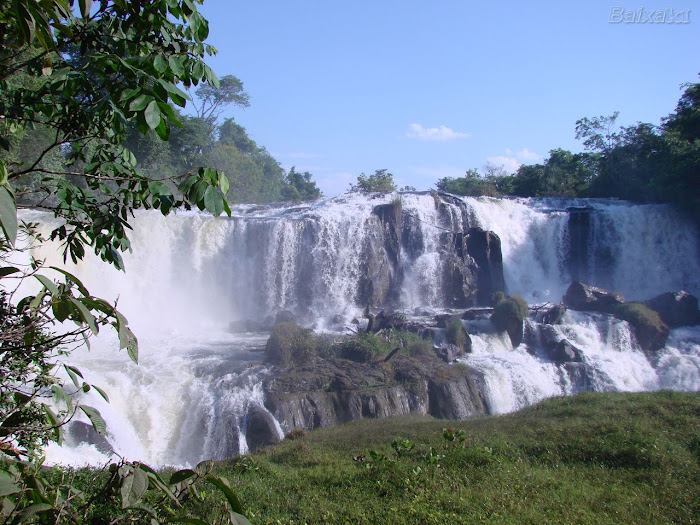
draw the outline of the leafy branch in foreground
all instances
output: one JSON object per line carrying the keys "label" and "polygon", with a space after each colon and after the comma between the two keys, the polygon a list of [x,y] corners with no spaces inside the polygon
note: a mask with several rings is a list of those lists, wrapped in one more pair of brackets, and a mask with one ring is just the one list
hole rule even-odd
{"label": "leafy branch in foreground", "polygon": [[[226,480],[212,475],[209,468],[175,472],[168,482],[146,465],[121,461],[110,466],[101,489],[93,495],[76,489],[70,475],[52,479],[59,470],[43,469],[42,447],[50,440],[60,442],[63,427],[79,413],[88,419],[97,433],[106,434],[106,425],[97,409],[77,403],[76,394],[94,389],[107,400],[107,394],[85,381],[78,369],[62,361],[70,351],[107,327],[116,330],[120,346],[134,362],[138,360],[138,342],[116,305],[92,295],[75,275],[30,258],[27,264],[27,249],[52,241],[61,243],[64,258],[79,264],[89,250],[118,269],[125,269],[121,254],[132,249],[128,234],[134,210],[154,208],[166,215],[177,207],[197,207],[217,215],[230,212],[225,196],[231,187],[224,173],[208,168],[195,168],[168,181],[151,179],[139,171],[134,154],[124,145],[129,125],[167,141],[172,126],[181,127],[174,106],[184,107],[189,98],[185,90],[195,86],[218,86],[218,79],[203,59],[216,51],[205,43],[209,24],[196,9],[201,0],[162,0],[145,2],[73,0],[18,0],[0,3],[0,521],[4,523],[88,523],[98,501],[119,502],[110,522],[131,521],[207,523],[180,509],[183,499],[197,496],[197,484],[213,484],[225,497],[229,510],[223,522],[246,523],[241,506]],[[22,225],[16,209],[27,191],[42,196],[39,202],[60,220],[46,236],[37,234],[35,225]],[[39,133],[43,140],[34,143],[25,139]]]}

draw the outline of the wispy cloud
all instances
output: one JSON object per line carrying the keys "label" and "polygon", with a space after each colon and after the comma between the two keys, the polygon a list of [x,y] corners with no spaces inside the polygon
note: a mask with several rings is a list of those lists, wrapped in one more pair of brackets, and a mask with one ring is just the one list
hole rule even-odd
{"label": "wispy cloud", "polygon": [[320,154],[314,153],[302,152],[298,152],[296,153],[291,153],[284,155],[285,157],[293,159],[311,159],[320,158],[321,156]]}
{"label": "wispy cloud", "polygon": [[428,141],[448,141],[458,139],[464,139],[470,137],[470,134],[456,131],[449,127],[441,124],[439,127],[427,128],[417,123],[411,123],[405,134],[406,137],[413,139]]}
{"label": "wispy cloud", "polygon": [[497,166],[501,166],[509,173],[515,173],[521,165],[527,163],[535,163],[543,160],[543,156],[526,148],[525,148],[516,152],[509,148],[505,150],[505,155],[493,156],[486,159],[487,162]]}

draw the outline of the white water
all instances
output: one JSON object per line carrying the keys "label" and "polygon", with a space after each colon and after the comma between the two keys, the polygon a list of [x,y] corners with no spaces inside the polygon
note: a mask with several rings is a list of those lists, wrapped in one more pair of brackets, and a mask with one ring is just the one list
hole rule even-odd
{"label": "white water", "polygon": [[[365,309],[358,301],[358,286],[367,267],[359,254],[377,251],[380,223],[371,210],[397,196],[371,197],[348,195],[291,208],[239,206],[230,219],[182,211],[165,219],[156,212],[137,213],[131,238],[135,253],[125,255],[127,273],[117,272],[91,256],[74,269],[94,295],[119,302],[140,342],[140,365],[133,365],[117,347],[114,334],[101,334],[90,353],[82,349],[70,357],[90,381],[104,388],[110,396],[109,405],[90,393],[89,400],[107,419],[110,442],[118,454],[155,465],[185,465],[246,450],[244,417],[250,405],[264,405],[260,381],[267,371],[259,362],[267,334],[231,335],[225,330],[231,320],[260,319],[286,308],[304,314],[322,327],[330,325],[329,319],[338,313],[347,321]],[[446,305],[440,291],[444,267],[442,235],[476,226],[496,232],[501,240],[507,293],[519,293],[530,302],[559,302],[571,279],[566,262],[568,247],[568,202],[479,198],[443,201],[439,206],[430,194],[403,194],[404,229],[411,243],[402,245],[399,255],[404,277],[398,297],[405,312],[424,307],[437,312]],[[558,331],[584,353],[583,382],[524,344],[514,350],[505,334],[494,334],[483,320],[469,323],[475,351],[464,361],[482,375],[484,392],[491,413],[508,412],[553,395],[570,394],[582,388],[629,391],[659,389],[700,390],[700,332],[697,327],[674,330],[665,349],[653,364],[634,346],[626,323],[569,312]],[[697,232],[664,207],[598,201],[584,203],[594,207],[592,235],[598,242],[588,266],[594,284],[621,291],[629,299],[646,299],[663,292],[683,289],[700,296],[700,262]],[[64,446],[48,448],[49,461],[68,463],[99,462],[108,459],[92,446],[71,442]],[[60,254],[47,248],[40,254],[51,264],[61,264]],[[41,219],[50,225],[46,215],[32,215]]]}

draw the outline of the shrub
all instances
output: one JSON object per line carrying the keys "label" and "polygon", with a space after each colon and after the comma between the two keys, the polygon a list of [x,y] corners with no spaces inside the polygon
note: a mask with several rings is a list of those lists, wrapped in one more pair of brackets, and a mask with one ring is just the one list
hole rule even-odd
{"label": "shrub", "polygon": [[465,351],[468,338],[467,333],[460,319],[454,319],[446,326],[446,338],[448,342],[458,347],[463,351]]}
{"label": "shrub", "polygon": [[373,333],[360,333],[353,337],[342,341],[338,346],[338,353],[340,357],[357,362],[365,363],[377,359],[386,355],[392,350],[392,345],[383,341]]}
{"label": "shrub", "polygon": [[524,320],[527,316],[529,311],[528,304],[519,296],[511,296],[497,303],[494,309],[491,319],[497,329],[502,331],[507,329],[508,323],[513,321],[520,322]]}
{"label": "shrub", "polygon": [[307,359],[316,355],[316,343],[312,331],[301,327],[293,323],[285,322],[275,324],[269,339],[266,345],[265,354],[268,361],[274,364],[285,366],[292,366],[301,364]]}
{"label": "shrub", "polygon": [[627,302],[615,305],[612,310],[613,315],[618,318],[628,322],[635,327],[642,326],[647,326],[652,327],[658,330],[663,330],[665,326],[658,313],[641,303],[635,302]]}
{"label": "shrub", "polygon": [[504,301],[506,297],[503,291],[497,291],[492,295],[491,300],[491,307],[495,307],[503,301]]}

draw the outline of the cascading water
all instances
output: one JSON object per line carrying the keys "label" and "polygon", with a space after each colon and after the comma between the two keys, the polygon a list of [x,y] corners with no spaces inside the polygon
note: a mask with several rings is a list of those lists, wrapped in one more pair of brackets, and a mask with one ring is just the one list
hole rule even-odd
{"label": "cascading water", "polygon": [[[523,296],[530,303],[558,302],[574,277],[621,292],[629,299],[647,299],[661,292],[683,290],[700,295],[700,262],[697,230],[664,206],[634,206],[623,202],[465,198],[425,193],[379,195],[351,195],[294,206],[235,206],[232,218],[216,218],[193,212],[178,212],[166,219],[155,212],[137,213],[131,238],[134,252],[125,256],[126,273],[118,272],[91,256],[74,269],[93,294],[117,302],[141,342],[140,365],[129,364],[125,355],[116,351],[116,336],[102,333],[90,353],[82,349],[70,356],[89,381],[103,387],[111,397],[109,405],[90,393],[86,395],[108,421],[110,446],[119,454],[156,465],[185,464],[247,451],[246,414],[251,406],[264,406],[261,378],[271,372],[260,363],[266,333],[231,334],[226,330],[231,321],[269,319],[282,310],[291,310],[303,321],[320,329],[340,328],[367,307],[390,307],[410,315],[419,310],[435,313],[475,298],[455,295],[454,273],[456,252],[468,266],[471,257],[460,252],[456,240],[471,228],[493,231],[499,236],[506,292]],[[541,352],[534,338],[514,350],[506,335],[494,333],[488,320],[466,322],[473,341],[473,352],[463,360],[479,375],[482,392],[490,413],[508,412],[552,395],[569,394],[582,389],[611,390],[700,389],[700,331],[696,328],[678,328],[652,363],[633,343],[627,323],[605,316],[568,312],[557,330],[584,354],[579,366],[555,364]],[[95,463],[106,459],[95,447],[69,440],[66,446],[48,449],[50,461]],[[63,264],[56,248],[44,247],[39,255],[55,265]],[[49,229],[51,221],[46,215],[27,212]]]}

